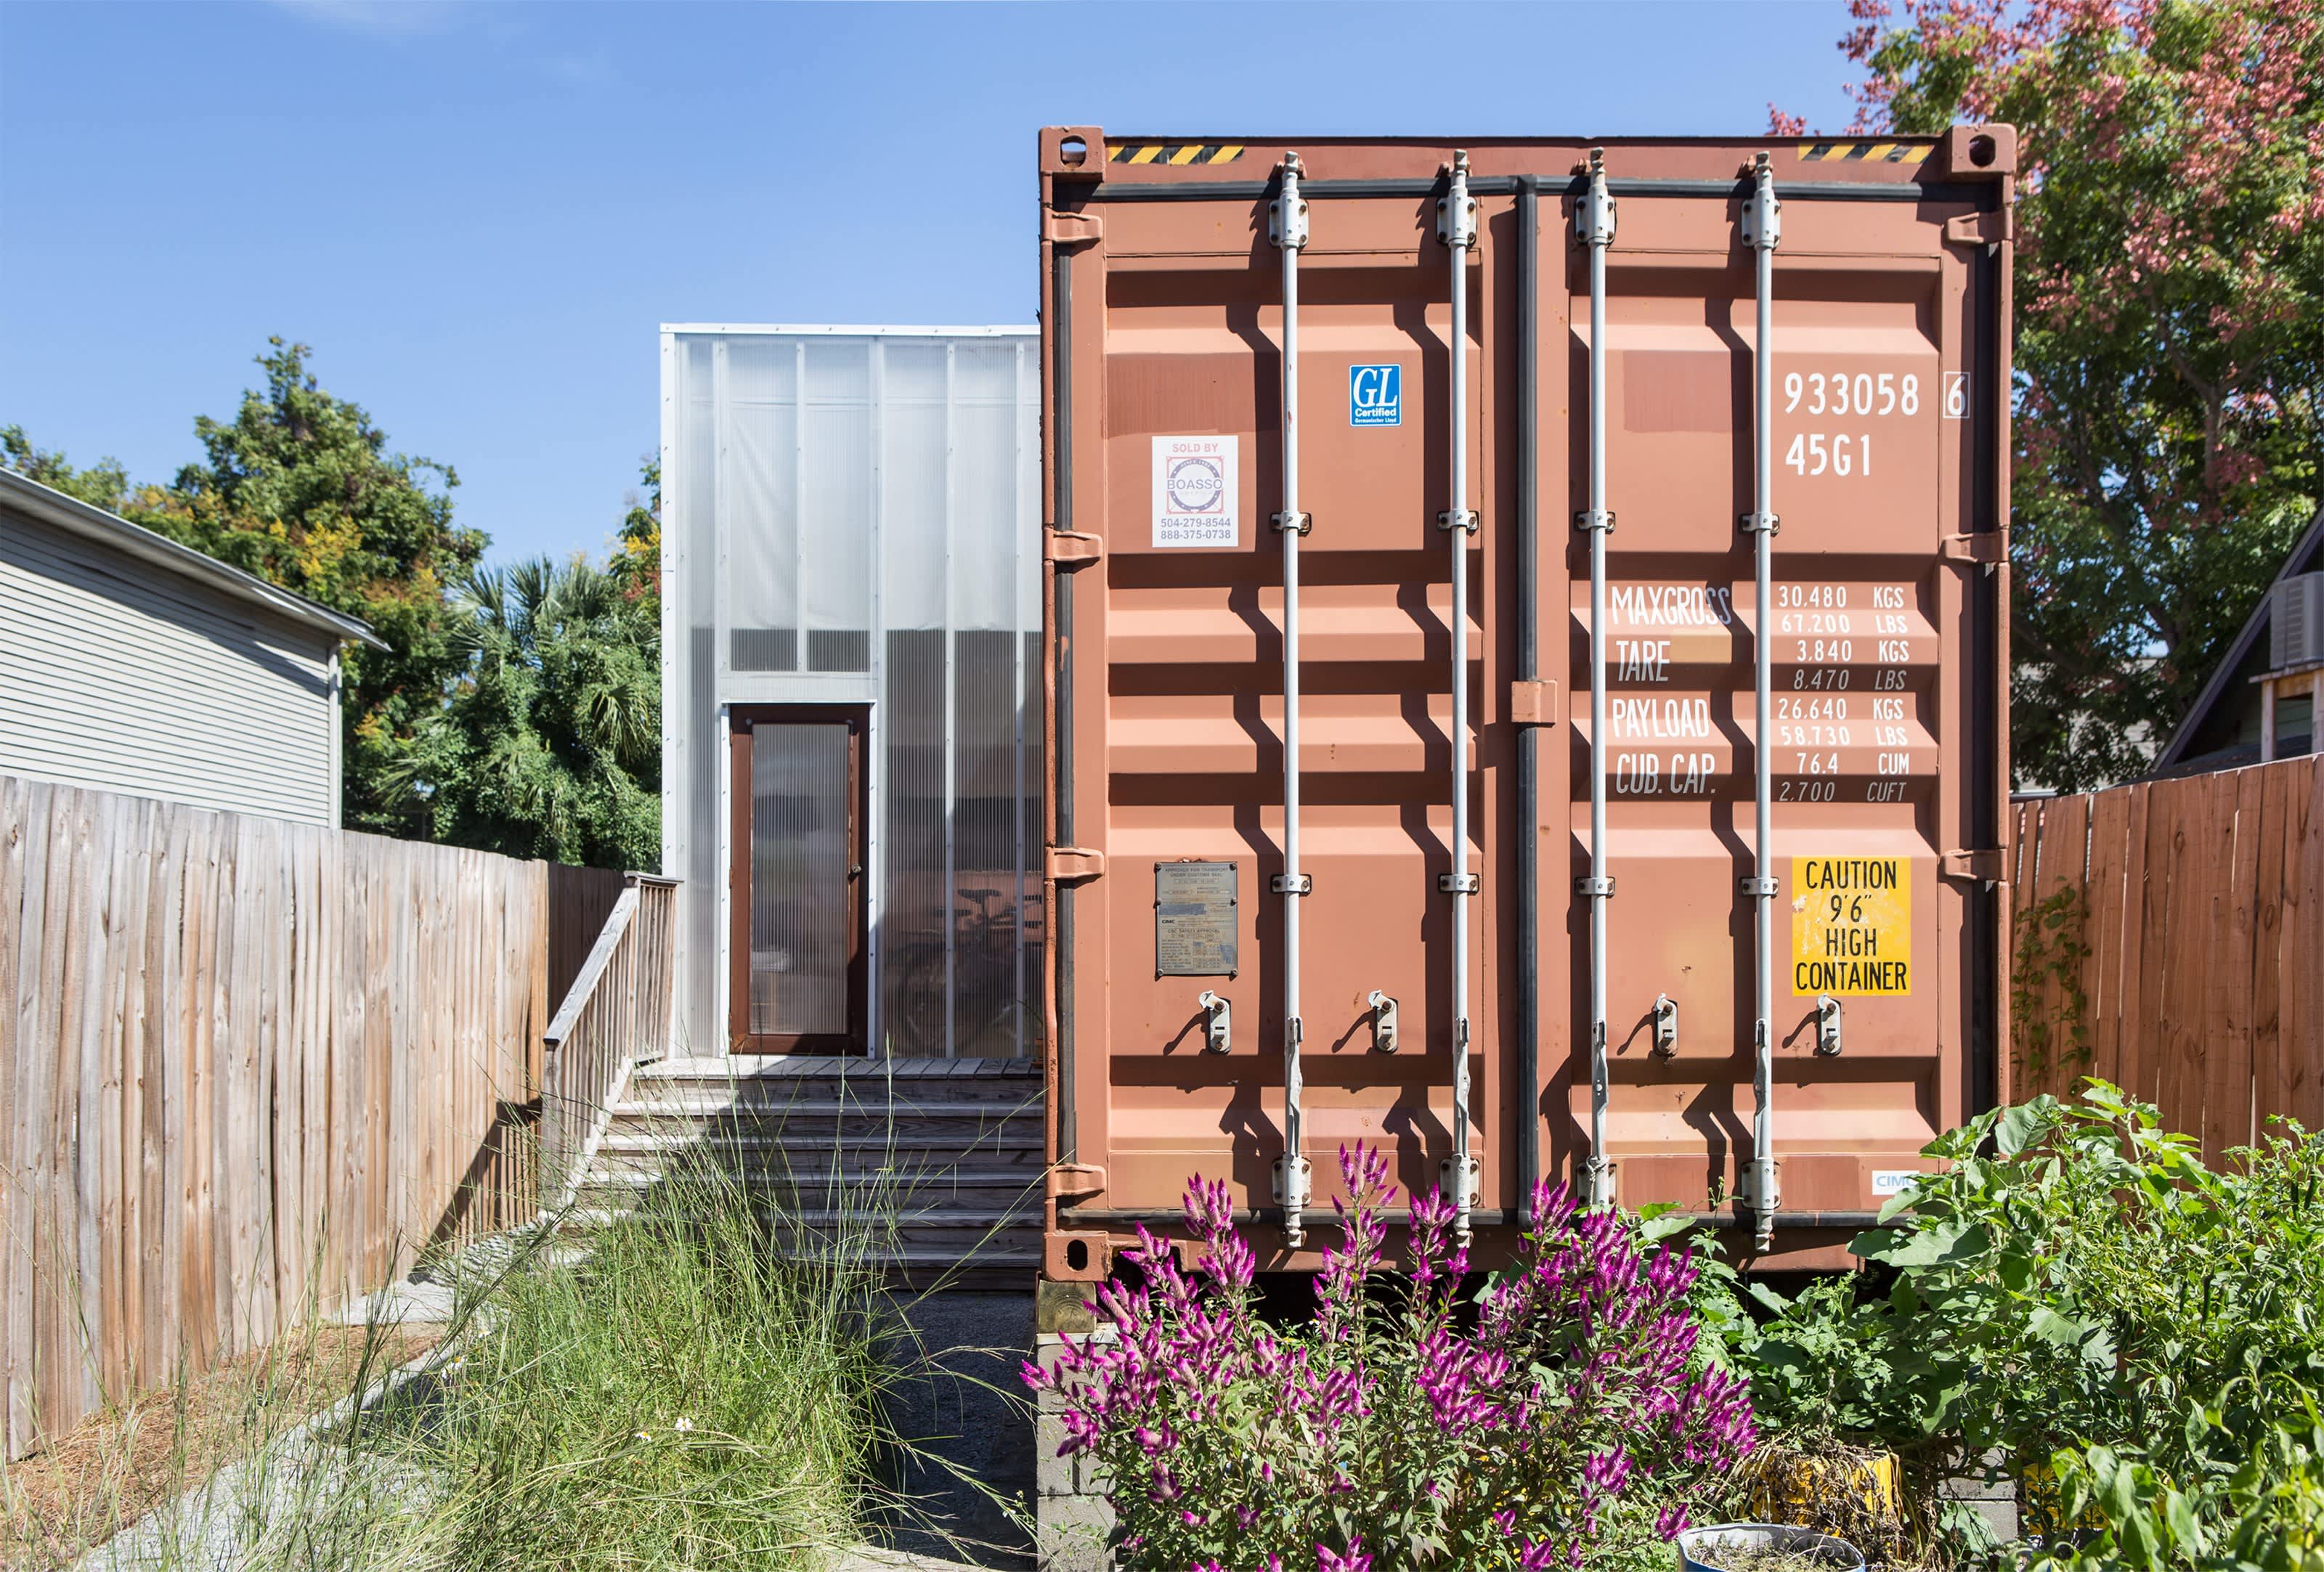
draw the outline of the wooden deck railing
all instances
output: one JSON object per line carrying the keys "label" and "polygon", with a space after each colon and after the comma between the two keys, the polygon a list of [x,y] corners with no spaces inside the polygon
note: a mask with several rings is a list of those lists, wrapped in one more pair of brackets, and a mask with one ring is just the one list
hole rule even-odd
{"label": "wooden deck railing", "polygon": [[659,1058],[667,1052],[673,996],[676,880],[632,873],[543,1036],[546,1047],[540,1121],[543,1207],[555,1210],[567,1204],[635,1065]]}

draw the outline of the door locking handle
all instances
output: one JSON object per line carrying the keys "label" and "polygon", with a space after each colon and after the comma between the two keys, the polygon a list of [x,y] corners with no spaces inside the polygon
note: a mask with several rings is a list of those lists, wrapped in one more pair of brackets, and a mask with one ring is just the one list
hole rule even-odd
{"label": "door locking handle", "polygon": [[1398,1047],[1398,1004],[1397,999],[1376,988],[1368,995],[1367,1002],[1372,1013],[1373,1048],[1378,1053],[1395,1053]]}
{"label": "door locking handle", "polygon": [[1829,994],[1818,997],[1816,1007],[1816,1051],[1820,1055],[1835,1056],[1841,1053],[1841,1026],[1842,1007],[1839,998]]}
{"label": "door locking handle", "polygon": [[1231,1001],[1213,991],[1206,989],[1199,995],[1197,1003],[1206,1013],[1207,1017],[1204,1029],[1206,1052],[1222,1053],[1230,1052],[1231,1025]]}

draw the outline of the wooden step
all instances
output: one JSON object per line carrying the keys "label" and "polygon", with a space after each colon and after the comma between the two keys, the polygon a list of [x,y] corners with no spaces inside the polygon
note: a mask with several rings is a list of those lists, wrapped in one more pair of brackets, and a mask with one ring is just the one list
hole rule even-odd
{"label": "wooden step", "polygon": [[[862,1242],[869,1258],[882,1265],[899,1268],[1034,1269],[1041,1259],[1040,1214],[1037,1204],[1025,1209],[982,1208],[905,1214]],[[585,1186],[578,1205],[566,1216],[566,1227],[579,1234],[592,1231],[630,1215],[647,1186]],[[838,1227],[864,1228],[861,1216],[836,1209],[812,1209],[788,1215],[775,1231],[776,1238],[796,1240],[802,1232],[820,1236]]]}
{"label": "wooden step", "polygon": [[1044,1170],[1036,1154],[1019,1154],[1029,1160],[1015,1162],[987,1160],[982,1154],[927,1156],[921,1160],[885,1161],[878,1152],[802,1153],[792,1151],[737,1152],[723,1147],[674,1149],[658,1142],[617,1146],[609,1142],[596,1153],[590,1171],[612,1173],[650,1172],[658,1177],[672,1172],[678,1162],[709,1165],[749,1182],[785,1181],[796,1185],[881,1187],[892,1190],[1021,1190],[1038,1185]]}
{"label": "wooden step", "polygon": [[916,1149],[964,1151],[996,1143],[1038,1143],[1044,1126],[1038,1111],[1010,1117],[983,1109],[904,1110],[852,1108],[816,1108],[760,1117],[729,1111],[689,1113],[615,1113],[607,1135],[642,1136],[674,1145],[710,1146],[740,1140],[777,1138],[788,1145],[835,1141],[853,1149],[878,1148],[891,1141],[921,1143]]}
{"label": "wooden step", "polygon": [[942,1172],[960,1164],[1009,1172],[1038,1172],[1041,1165],[1041,1128],[1000,1128],[966,1147],[956,1140],[899,1130],[892,1140],[843,1140],[824,1130],[808,1136],[801,1131],[712,1131],[707,1140],[673,1140],[671,1132],[645,1124],[613,1124],[597,1147],[600,1155],[632,1156],[678,1152],[720,1152],[735,1163],[767,1163],[779,1158],[798,1171],[829,1171],[835,1163],[853,1172]]}
{"label": "wooden step", "polygon": [[1044,1091],[1040,1067],[1025,1061],[903,1061],[890,1069],[874,1061],[825,1058],[796,1060],[764,1056],[745,1059],[669,1061],[640,1067],[629,1083],[628,1099],[641,1103],[711,1099],[722,1104],[779,1105],[806,1099],[845,1097],[853,1100],[905,1103],[1039,1103]]}

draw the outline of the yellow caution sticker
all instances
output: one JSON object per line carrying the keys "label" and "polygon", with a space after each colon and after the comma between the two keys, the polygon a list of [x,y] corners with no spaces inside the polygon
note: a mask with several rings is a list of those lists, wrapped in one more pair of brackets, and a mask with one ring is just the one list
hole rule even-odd
{"label": "yellow caution sticker", "polygon": [[1793,924],[1793,990],[1794,995],[1875,996],[1911,993],[1911,864],[1905,857],[1795,857],[1792,887]]}

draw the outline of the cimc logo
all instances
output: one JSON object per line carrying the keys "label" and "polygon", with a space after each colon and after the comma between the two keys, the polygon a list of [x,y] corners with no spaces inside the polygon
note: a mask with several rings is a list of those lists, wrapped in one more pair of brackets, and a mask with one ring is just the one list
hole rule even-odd
{"label": "cimc logo", "polygon": [[1401,365],[1397,363],[1360,364],[1351,366],[1349,391],[1350,425],[1359,427],[1394,427],[1401,425]]}

